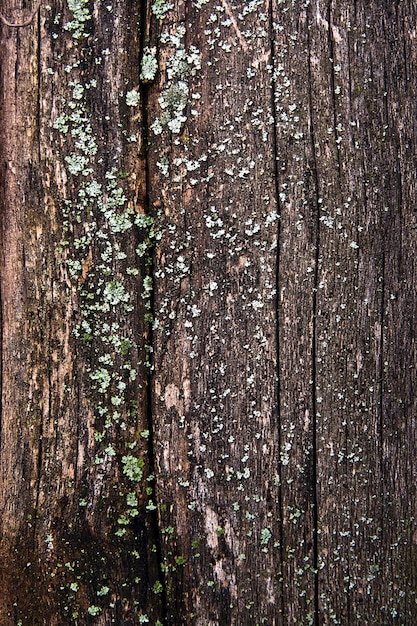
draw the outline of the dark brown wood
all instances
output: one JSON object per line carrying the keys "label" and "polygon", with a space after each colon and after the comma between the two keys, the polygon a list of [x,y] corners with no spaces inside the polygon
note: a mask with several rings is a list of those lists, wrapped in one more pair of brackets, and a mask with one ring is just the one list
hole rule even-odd
{"label": "dark brown wood", "polygon": [[[167,623],[253,623],[262,617],[265,623],[279,623],[282,592],[279,493],[279,425],[278,414],[276,294],[278,216],[271,75],[270,16],[260,7],[239,17],[241,10],[224,2],[217,9],[210,3],[200,9],[178,3],[156,31],[159,40],[160,82],[151,92],[150,123],[151,200],[162,205],[158,220],[163,230],[155,261],[155,315],[158,325],[154,332],[153,416],[156,466],[160,477],[157,489],[164,557],[166,561]],[[158,135],[164,100],[180,89],[187,90],[189,103],[178,129],[174,110],[167,108],[173,119],[174,133],[167,123]],[[185,68],[177,71],[178,60],[184,57]]]}
{"label": "dark brown wood", "polygon": [[[1,176],[0,195],[1,227],[0,625],[151,624],[169,626],[416,624],[416,283],[416,6],[411,0],[388,2],[341,0],[258,0],[243,3],[215,0],[100,3],[75,0],[41,8],[30,23],[31,6],[24,10],[7,0],[0,8]],[[7,24],[16,18],[28,23],[19,29]]]}
{"label": "dark brown wood", "polygon": [[[145,211],[146,179],[141,101],[135,102],[139,93],[140,8],[134,2],[120,3],[114,9],[98,2],[94,6],[82,1],[42,9],[40,17],[25,29],[1,28],[2,161],[2,246],[1,271],[2,333],[1,497],[1,579],[0,624],[136,624],[149,613],[158,618],[159,596],[150,591],[157,577],[157,555],[150,550],[155,538],[148,512],[150,461],[148,453],[147,370],[145,366],[148,329],[142,295],[148,262],[136,254],[137,245],[149,239],[149,233],[134,220]],[[3,13],[12,15],[12,6],[3,6]]]}
{"label": "dark brown wood", "polygon": [[39,9],[41,5],[42,0],[38,0],[34,8],[28,17],[18,22],[13,22],[8,19],[0,13],[0,19],[5,26],[13,28],[22,28],[30,25]]}

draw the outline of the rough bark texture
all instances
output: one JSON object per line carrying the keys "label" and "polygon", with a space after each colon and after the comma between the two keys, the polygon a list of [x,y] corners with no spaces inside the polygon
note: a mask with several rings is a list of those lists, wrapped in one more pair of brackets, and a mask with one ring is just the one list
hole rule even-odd
{"label": "rough bark texture", "polygon": [[[137,89],[139,81],[139,8],[136,3],[122,2],[113,10],[98,2],[94,7],[80,1],[64,6],[44,7],[31,25],[24,29],[2,28],[1,47],[2,121],[2,251],[1,266],[2,334],[1,497],[1,624],[83,624],[138,623],[140,614],[146,614],[148,587],[153,584],[156,559],[150,552],[152,538],[146,521],[148,460],[147,455],[147,371],[143,362],[147,332],[142,295],[146,264],[135,252],[137,245],[150,239],[136,216],[144,213],[143,127],[140,113],[126,104],[126,91]],[[9,16],[14,7],[3,5],[3,12]]]}
{"label": "rough bark texture", "polygon": [[[39,10],[30,24],[20,28],[0,24],[1,110],[1,318],[0,625],[75,624],[253,625],[412,624],[417,622],[415,355],[416,299],[416,7],[412,0],[388,2],[342,0],[156,1],[152,4],[69,0]],[[32,6],[19,10],[7,0],[0,9],[7,22],[28,21]]]}

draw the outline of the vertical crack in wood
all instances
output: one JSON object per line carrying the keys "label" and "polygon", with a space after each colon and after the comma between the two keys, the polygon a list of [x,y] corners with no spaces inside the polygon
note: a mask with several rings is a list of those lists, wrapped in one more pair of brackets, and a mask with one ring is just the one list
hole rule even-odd
{"label": "vertical crack in wood", "polygon": [[[4,331],[3,318],[3,298],[2,277],[4,264],[3,261],[3,225],[4,203],[4,168],[3,164],[0,164],[0,245],[0,457],[1,459],[3,424],[3,335]],[[3,139],[2,135],[3,129],[4,117],[0,107],[0,120],[2,120],[2,125],[0,129],[0,149],[3,153]],[[0,103],[3,103],[3,94],[1,89],[0,94]],[[0,84],[4,84],[2,80]]]}
{"label": "vertical crack in wood", "polygon": [[4,96],[4,84],[5,86],[3,63],[0,63],[0,153],[2,157],[0,164],[0,460],[1,455],[3,436],[3,351],[4,337],[3,308],[4,304],[3,299],[3,275],[4,265],[3,234],[5,202],[5,179],[6,169],[4,149],[4,136],[6,131],[5,127]]}
{"label": "vertical crack in wood", "polygon": [[[332,111],[334,137],[337,137],[338,117],[336,91],[335,52],[335,46],[333,16],[333,0],[329,0],[327,11],[327,18],[328,28],[327,43],[329,51],[330,69],[330,92]],[[337,179],[340,186],[339,190],[341,198],[343,188],[341,154],[338,145],[336,150],[337,166]],[[350,551],[346,558],[346,577],[349,582],[348,585],[350,590],[352,568],[351,564]],[[350,107],[352,99],[351,72],[350,66],[349,47],[348,45],[348,67],[349,83],[348,90]],[[349,621],[352,615],[352,603],[350,593],[346,593],[346,609]],[[347,451],[349,447],[349,430],[348,419],[344,427],[344,446]],[[353,537],[354,530],[352,521],[354,517],[351,504],[349,515],[350,531]],[[364,205],[366,205],[366,190],[365,183],[363,180],[363,197]],[[348,474],[347,467],[347,458],[344,461],[344,470],[346,475]],[[362,164],[362,170],[364,173],[364,164]],[[348,37],[350,31],[348,30]]]}
{"label": "vertical crack in wood", "polygon": [[42,65],[41,61],[42,57],[42,46],[41,48],[42,39],[40,17],[38,17],[37,24],[37,50],[36,54],[37,72],[37,108],[36,112],[37,134],[38,141],[37,142],[38,152],[39,166],[42,167],[41,156],[41,132],[42,110],[42,92],[41,88],[42,74]]}
{"label": "vertical crack in wood", "polygon": [[[385,257],[385,251],[383,247],[382,254],[381,281],[381,298],[380,317],[379,356],[379,373],[378,377],[379,381],[379,405],[378,409],[379,413],[379,455],[380,471],[381,479],[384,475],[383,458],[383,406],[384,394],[383,390],[384,382],[384,378],[383,374],[384,370],[384,317],[385,295],[385,266],[386,262]],[[381,530],[381,541],[383,541],[384,535],[384,515],[382,515],[380,520]],[[384,489],[382,484],[380,496],[382,499],[382,503],[384,503]]]}
{"label": "vertical crack in wood", "polygon": [[[379,385],[378,408],[378,424],[379,466],[381,481],[379,495],[382,506],[382,510],[380,518],[380,533],[381,545],[385,545],[386,541],[385,514],[385,488],[383,480],[384,474],[384,460],[383,441],[384,419],[384,320],[385,295],[386,291],[385,283],[386,261],[385,247],[386,233],[386,226],[385,219],[380,226],[382,254],[380,273],[380,312],[379,323],[380,325],[378,341],[379,341],[379,353],[377,379]],[[383,105],[381,114],[385,119],[385,124],[388,129],[389,123],[389,110],[388,106],[389,80],[389,62],[384,51],[383,65],[383,76],[384,92],[386,95],[382,101]],[[367,199],[366,188],[366,184],[364,179],[363,184],[363,196],[366,204]],[[365,172],[365,156],[363,153],[362,160],[362,171]],[[385,23],[383,22],[382,26],[384,30],[384,35],[389,36],[385,31]],[[399,193],[401,194],[401,179],[398,188]]]}
{"label": "vertical crack in wood", "polygon": [[[36,538],[38,534],[38,519],[42,469],[44,422],[45,417],[42,410],[40,416],[38,444],[38,451],[36,473],[36,480],[34,510],[33,539],[34,550],[36,550]],[[40,28],[38,22],[37,37],[36,64],[37,70],[36,118],[37,132],[36,142],[37,146],[38,165],[41,167],[41,136],[40,132],[41,126],[41,78],[42,74],[41,65],[41,37]],[[52,393],[51,388],[51,356],[50,343],[51,331],[48,335],[47,383],[48,385],[48,423],[52,419],[51,410]]]}
{"label": "vertical crack in wood", "polygon": [[311,348],[312,356],[312,430],[312,476],[313,518],[313,565],[315,574],[314,583],[314,626],[319,626],[319,590],[318,567],[318,504],[317,481],[317,379],[316,365],[317,361],[317,298],[319,263],[320,237],[319,192],[319,186],[315,140],[312,92],[313,88],[312,77],[312,56],[310,30],[311,26],[310,10],[307,10],[307,32],[308,54],[309,114],[310,136],[312,159],[312,171],[315,188],[314,192],[315,198],[315,258],[312,312],[312,344]]}
{"label": "vertical crack in wood", "polygon": [[[146,379],[146,423],[149,434],[148,443],[148,451],[149,473],[154,476],[153,487],[153,496],[156,509],[146,513],[150,521],[148,526],[151,536],[148,546],[152,542],[155,547],[155,556],[157,560],[157,573],[162,582],[161,601],[162,623],[166,623],[167,615],[167,588],[166,577],[161,567],[162,562],[162,547],[160,538],[159,509],[157,500],[156,479],[156,464],[154,444],[155,435],[154,430],[153,405],[153,359],[152,355],[153,345],[153,333],[152,322],[148,322],[147,341],[149,351],[149,364]],[[149,85],[139,79],[139,87],[141,102],[143,160],[144,192],[144,213],[149,215],[153,212],[150,203],[151,192],[150,185],[149,132],[148,108],[149,104]],[[140,5],[140,37],[139,54],[142,55],[150,36],[152,21],[149,1],[143,1]],[[154,273],[154,250],[152,256],[149,270],[149,274],[152,280],[153,289],[150,295],[149,310],[152,320],[155,312],[154,295],[155,278]],[[141,57],[138,62],[140,67]]]}
{"label": "vertical crack in wood", "polygon": [[[330,72],[330,86],[332,105],[334,135],[336,133],[336,129],[338,125],[337,119],[335,81],[334,58],[334,49],[332,13],[332,0],[330,0],[327,13],[328,31],[328,40],[330,64],[331,71]],[[340,181],[341,175],[341,163],[340,150],[337,150],[338,177]]]}
{"label": "vertical crack in wood", "polygon": [[[280,324],[279,315],[280,309],[279,305],[280,283],[280,253],[281,231],[281,215],[282,205],[279,193],[279,177],[277,135],[278,116],[276,102],[276,80],[275,76],[276,56],[274,33],[274,20],[273,3],[268,1],[269,33],[271,61],[272,68],[270,94],[271,102],[271,111],[273,119],[272,148],[272,154],[274,162],[273,166],[275,190],[275,198],[277,205],[278,212],[275,268],[276,274],[275,278],[276,304],[275,338],[276,356],[276,412],[278,425],[277,430],[277,434],[278,440],[277,444],[279,453],[281,451],[282,439],[281,427],[280,358]],[[284,556],[283,551],[283,513],[282,490],[282,480],[278,487],[278,503],[280,524],[279,525],[280,532],[279,537],[280,548],[279,552],[280,556],[280,568],[282,569]],[[283,619],[286,613],[285,608],[284,585],[283,578],[281,575],[281,609]],[[281,460],[278,458],[279,475],[281,476]]]}

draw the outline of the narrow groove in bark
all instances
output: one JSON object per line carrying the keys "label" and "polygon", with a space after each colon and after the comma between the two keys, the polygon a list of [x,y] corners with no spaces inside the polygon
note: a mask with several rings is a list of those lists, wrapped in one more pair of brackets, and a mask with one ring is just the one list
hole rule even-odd
{"label": "narrow groove in bark", "polygon": [[[38,521],[40,489],[41,485],[42,469],[43,445],[44,423],[44,418],[43,411],[41,411],[39,428],[38,449],[36,484],[35,509],[34,513],[35,515],[35,520],[33,526],[33,534],[34,546],[36,546],[36,537],[39,536],[38,527]],[[49,423],[53,419],[51,409],[52,394],[51,389],[51,367],[47,366],[48,395],[48,419]],[[50,350],[49,348],[48,361],[48,365],[52,362],[51,359]]]}
{"label": "narrow groove in bark", "polygon": [[[330,61],[330,69],[331,67],[330,75],[331,97],[332,102],[333,124],[333,135],[334,141],[336,141],[337,115],[335,84],[334,57],[334,44],[332,30],[332,0],[330,0],[328,8],[327,18],[328,24],[328,41]],[[338,175],[340,181],[341,176],[341,160],[339,148],[337,146],[337,153]]]}
{"label": "narrow groove in bark", "polygon": [[[312,402],[313,420],[312,455],[312,462],[313,470],[312,474],[313,512],[313,556],[315,575],[315,625],[318,626],[319,620],[318,600],[319,596],[318,581],[318,508],[317,485],[317,393],[316,389],[317,381],[317,373],[316,369],[317,357],[317,300],[318,278],[318,270],[320,239],[319,232],[319,206],[317,202],[316,229],[317,227],[316,238],[315,264],[312,312],[313,319],[312,338]],[[317,172],[316,170],[313,177],[317,178]]]}
{"label": "narrow groove in bark", "polygon": [[316,235],[315,262],[312,313],[312,406],[313,415],[312,420],[313,429],[312,438],[312,482],[313,510],[313,565],[315,574],[314,585],[314,625],[319,626],[319,597],[318,574],[318,505],[317,482],[317,419],[316,415],[317,407],[317,395],[316,391],[317,377],[316,365],[317,361],[317,347],[316,343],[317,327],[317,303],[318,273],[320,240],[319,197],[319,187],[315,141],[313,108],[312,87],[311,49],[310,30],[311,20],[307,12],[308,30],[308,73],[309,95],[309,112],[310,138],[312,150],[312,160],[313,176],[315,188],[315,201],[316,217],[315,221]]}
{"label": "narrow groove in bark", "polygon": [[188,18],[190,11],[190,0],[185,0],[184,5],[185,28],[185,46],[187,50],[190,46],[191,40],[189,27],[190,25],[189,18]]}
{"label": "narrow groove in bark", "polygon": [[397,22],[402,24],[401,25],[400,31],[403,35],[402,40],[402,48],[404,60],[404,75],[405,73],[404,79],[407,84],[410,80],[409,66],[408,62],[407,47],[406,37],[405,35],[407,31],[405,24],[404,17],[400,21],[397,14]]}
{"label": "narrow groove in bark", "polygon": [[[154,487],[153,496],[155,500],[156,510],[147,512],[150,521],[149,525],[151,530],[152,540],[155,547],[155,553],[158,563],[158,572],[162,585],[161,598],[162,622],[165,623],[167,615],[167,599],[166,578],[161,568],[162,558],[162,548],[160,538],[158,503],[156,499],[156,487],[155,462],[153,421],[152,406],[153,397],[152,396],[152,369],[148,373],[146,382],[147,386],[146,408],[147,416],[147,427],[149,432],[148,445],[149,473],[154,476]],[[149,345],[152,345],[152,332],[150,329],[149,336]],[[153,311],[153,300],[151,303],[151,311]]]}
{"label": "narrow groove in bark", "polygon": [[[366,167],[363,150],[358,158],[360,159],[360,170],[362,173],[361,190],[363,207],[363,211],[366,216],[368,210],[367,187],[365,177]],[[346,607],[348,619],[355,619],[355,598],[350,593],[346,593]],[[349,550],[347,560],[348,566],[348,570],[349,590],[350,588],[350,583],[355,581],[355,558]],[[349,513],[349,530],[352,536],[354,536],[355,530],[355,507],[351,501]],[[350,66],[350,55],[349,58],[349,101],[352,106],[353,99],[352,76]],[[348,450],[349,440],[349,425],[347,419],[344,428],[345,437],[344,444],[345,449]],[[345,457],[343,468],[344,475],[348,477],[348,461]],[[352,44],[353,49],[352,60],[355,56],[354,49],[354,41],[353,37],[348,45],[349,52]],[[358,274],[356,271],[356,280],[358,280]],[[351,580],[351,571],[353,574]]]}
{"label": "narrow groove in bark", "polygon": [[3,219],[5,207],[5,178],[6,170],[4,154],[4,136],[5,130],[4,125],[4,93],[1,87],[4,83],[2,67],[0,65],[0,149],[3,155],[3,158],[0,164],[0,455],[1,455],[3,436],[3,355],[4,335],[3,312],[3,277],[4,263],[3,234],[4,221]]}
{"label": "narrow groove in bark", "polygon": [[[316,239],[314,281],[312,311],[313,320],[312,337],[312,402],[313,420],[312,455],[312,462],[313,470],[312,474],[313,512],[313,556],[315,575],[315,625],[319,625],[318,596],[319,598],[318,581],[318,508],[317,485],[317,393],[316,389],[317,381],[317,373],[316,369],[317,357],[317,300],[318,278],[318,266],[320,239],[319,234],[319,207],[317,202],[316,228],[317,226]],[[315,178],[317,178],[317,171],[315,171]]]}
{"label": "narrow groove in bark", "polygon": [[[153,496],[155,500],[156,509],[147,513],[150,521],[149,525],[155,550],[157,560],[158,574],[162,584],[161,599],[162,623],[166,623],[167,613],[167,589],[166,578],[161,568],[162,560],[162,548],[160,536],[158,503],[156,499],[156,477],[155,470],[156,466],[154,444],[153,396],[152,388],[153,380],[153,359],[151,351],[153,347],[153,335],[152,322],[149,322],[147,341],[149,348],[148,360],[150,364],[147,371],[146,380],[146,422],[149,433],[148,444],[148,451],[149,473],[154,476],[153,487],[154,485]],[[145,214],[151,215],[150,198],[150,178],[149,145],[148,111],[149,99],[148,95],[149,87],[142,82],[138,82],[141,100],[142,128],[142,143],[144,154],[143,174],[145,178],[145,191],[144,206]],[[140,56],[145,46],[147,37],[151,25],[147,20],[149,19],[146,2],[142,2],[141,9]],[[155,285],[153,250],[149,273],[152,279],[153,288],[150,296],[149,311],[153,320],[155,310],[154,303],[154,283]]]}
{"label": "narrow groove in bark", "polygon": [[[78,415],[76,423],[76,443],[75,448],[74,471],[74,493],[80,493],[80,489],[78,487],[78,477],[79,455],[79,444],[81,436],[80,421],[80,412],[78,409]],[[74,350],[74,362],[76,362],[76,353]]]}
{"label": "narrow groove in bark", "polygon": [[[161,599],[162,623],[165,623],[167,614],[167,591],[166,578],[161,568],[162,560],[162,547],[160,539],[159,516],[159,512],[158,503],[156,499],[157,492],[156,487],[154,438],[153,417],[153,398],[152,385],[153,379],[152,375],[153,367],[153,360],[149,354],[150,363],[146,377],[146,422],[149,433],[148,444],[148,452],[149,474],[154,476],[153,487],[153,497],[157,508],[153,511],[147,511],[152,542],[155,547],[155,553],[157,561],[158,574],[162,584]],[[152,324],[150,323],[148,334],[148,345],[152,348],[153,340]],[[150,312],[153,317],[154,309],[154,300],[152,291],[150,302]],[[153,279],[153,271],[154,265],[153,261],[150,267],[150,274]],[[148,159],[146,159],[146,169],[148,169]],[[144,127],[146,126],[145,118],[143,119]],[[149,197],[147,188],[147,198]]]}
{"label": "narrow groove in bark", "polygon": [[[276,386],[276,411],[278,426],[277,430],[278,436],[278,450],[280,455],[282,442],[281,431],[281,408],[280,401],[281,397],[280,388],[280,338],[279,315],[280,263],[281,218],[281,211],[282,207],[279,195],[279,176],[278,159],[277,132],[278,118],[275,97],[276,92],[275,67],[276,50],[275,50],[273,9],[272,2],[269,2],[269,37],[271,44],[271,63],[272,69],[270,95],[271,101],[271,112],[274,120],[272,138],[272,153],[274,161],[274,165],[273,169],[274,175],[275,192],[278,214],[276,252],[276,274],[275,278],[276,302],[276,320],[275,333],[276,355],[276,373],[277,377]],[[283,551],[283,515],[282,492],[282,484],[281,480],[278,489],[278,502],[280,525],[279,523],[280,563],[282,569],[284,556]],[[281,582],[281,606],[282,616],[285,616],[284,582]],[[281,465],[279,456],[278,461],[279,475],[281,475]]]}
{"label": "narrow groove in bark", "polygon": [[42,97],[41,92],[42,68],[41,57],[41,43],[42,39],[41,34],[40,19],[38,16],[37,25],[37,109],[36,114],[37,132],[37,136],[38,140],[37,142],[39,165],[40,170],[42,166],[41,157],[41,133],[42,111],[41,101]]}
{"label": "narrow groove in bark", "polygon": [[2,158],[0,165],[0,322],[1,326],[0,331],[0,458],[2,449],[3,437],[3,372],[4,318],[3,314],[4,308],[4,295],[3,284],[4,260],[4,225],[5,203],[6,191],[5,186],[7,166],[7,156],[5,152],[6,128],[5,95],[4,91],[6,67],[6,60],[2,59],[0,66],[0,147]]}
{"label": "narrow groove in bark", "polygon": [[[384,474],[383,467],[383,384],[384,356],[383,352],[384,342],[384,317],[385,295],[385,252],[383,249],[382,258],[381,275],[382,279],[381,290],[380,328],[380,335],[379,340],[380,344],[379,357],[379,408],[378,406],[379,414],[379,437],[380,469],[381,478]],[[381,524],[382,534],[384,530],[384,519],[382,515]]]}
{"label": "narrow groove in bark", "polygon": [[[3,258],[3,212],[4,208],[3,197],[0,206],[0,326],[1,324],[0,331],[0,452],[1,454],[3,436],[2,438],[3,426],[3,352],[3,335],[4,331],[3,320],[3,303],[2,282]],[[3,195],[3,189],[0,193]]]}
{"label": "narrow groove in bark", "polygon": [[[37,143],[38,167],[41,168],[41,142],[40,138],[41,120],[41,36],[40,29],[38,26],[37,35],[37,50],[36,54],[37,72],[37,88],[36,109]],[[44,416],[42,411],[40,417],[39,433],[36,484],[35,509],[35,522],[33,526],[33,532],[34,546],[36,546],[37,524],[38,518],[39,504],[40,488],[42,468],[43,443],[44,423]],[[48,421],[52,420],[51,411],[51,403],[52,399],[51,384],[51,368],[49,365],[47,368],[48,392]],[[52,363],[49,344],[48,353],[48,365]],[[49,331],[49,337],[52,335]]]}

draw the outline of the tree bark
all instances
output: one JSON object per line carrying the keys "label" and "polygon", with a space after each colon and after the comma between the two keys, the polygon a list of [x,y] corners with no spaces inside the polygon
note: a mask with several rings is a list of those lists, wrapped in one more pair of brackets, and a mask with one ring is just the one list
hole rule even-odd
{"label": "tree bark", "polygon": [[416,272],[416,6],[409,0],[386,3],[345,0],[256,0],[246,3],[207,0],[143,3],[76,0],[41,7],[29,24],[32,7],[19,10],[7,0],[1,7],[1,221],[0,624],[153,624],[158,625],[411,624],[416,622],[416,388],[415,384]]}
{"label": "tree bark", "polygon": [[[81,1],[43,8],[33,23],[24,30],[3,27],[1,43],[2,75],[2,287],[1,562],[2,598],[0,611],[2,624],[137,623],[149,603],[149,591],[157,573],[157,556],[151,552],[154,525],[147,513],[150,467],[148,452],[147,371],[143,360],[148,331],[141,294],[148,269],[134,249],[150,239],[138,219],[144,212],[145,179],[142,110],[126,105],[126,90],[138,90],[141,9],[134,3],[120,3],[114,12],[99,2],[93,7]],[[158,602],[152,597],[153,612],[158,616]],[[9,15],[14,10],[10,5],[2,10]]]}

